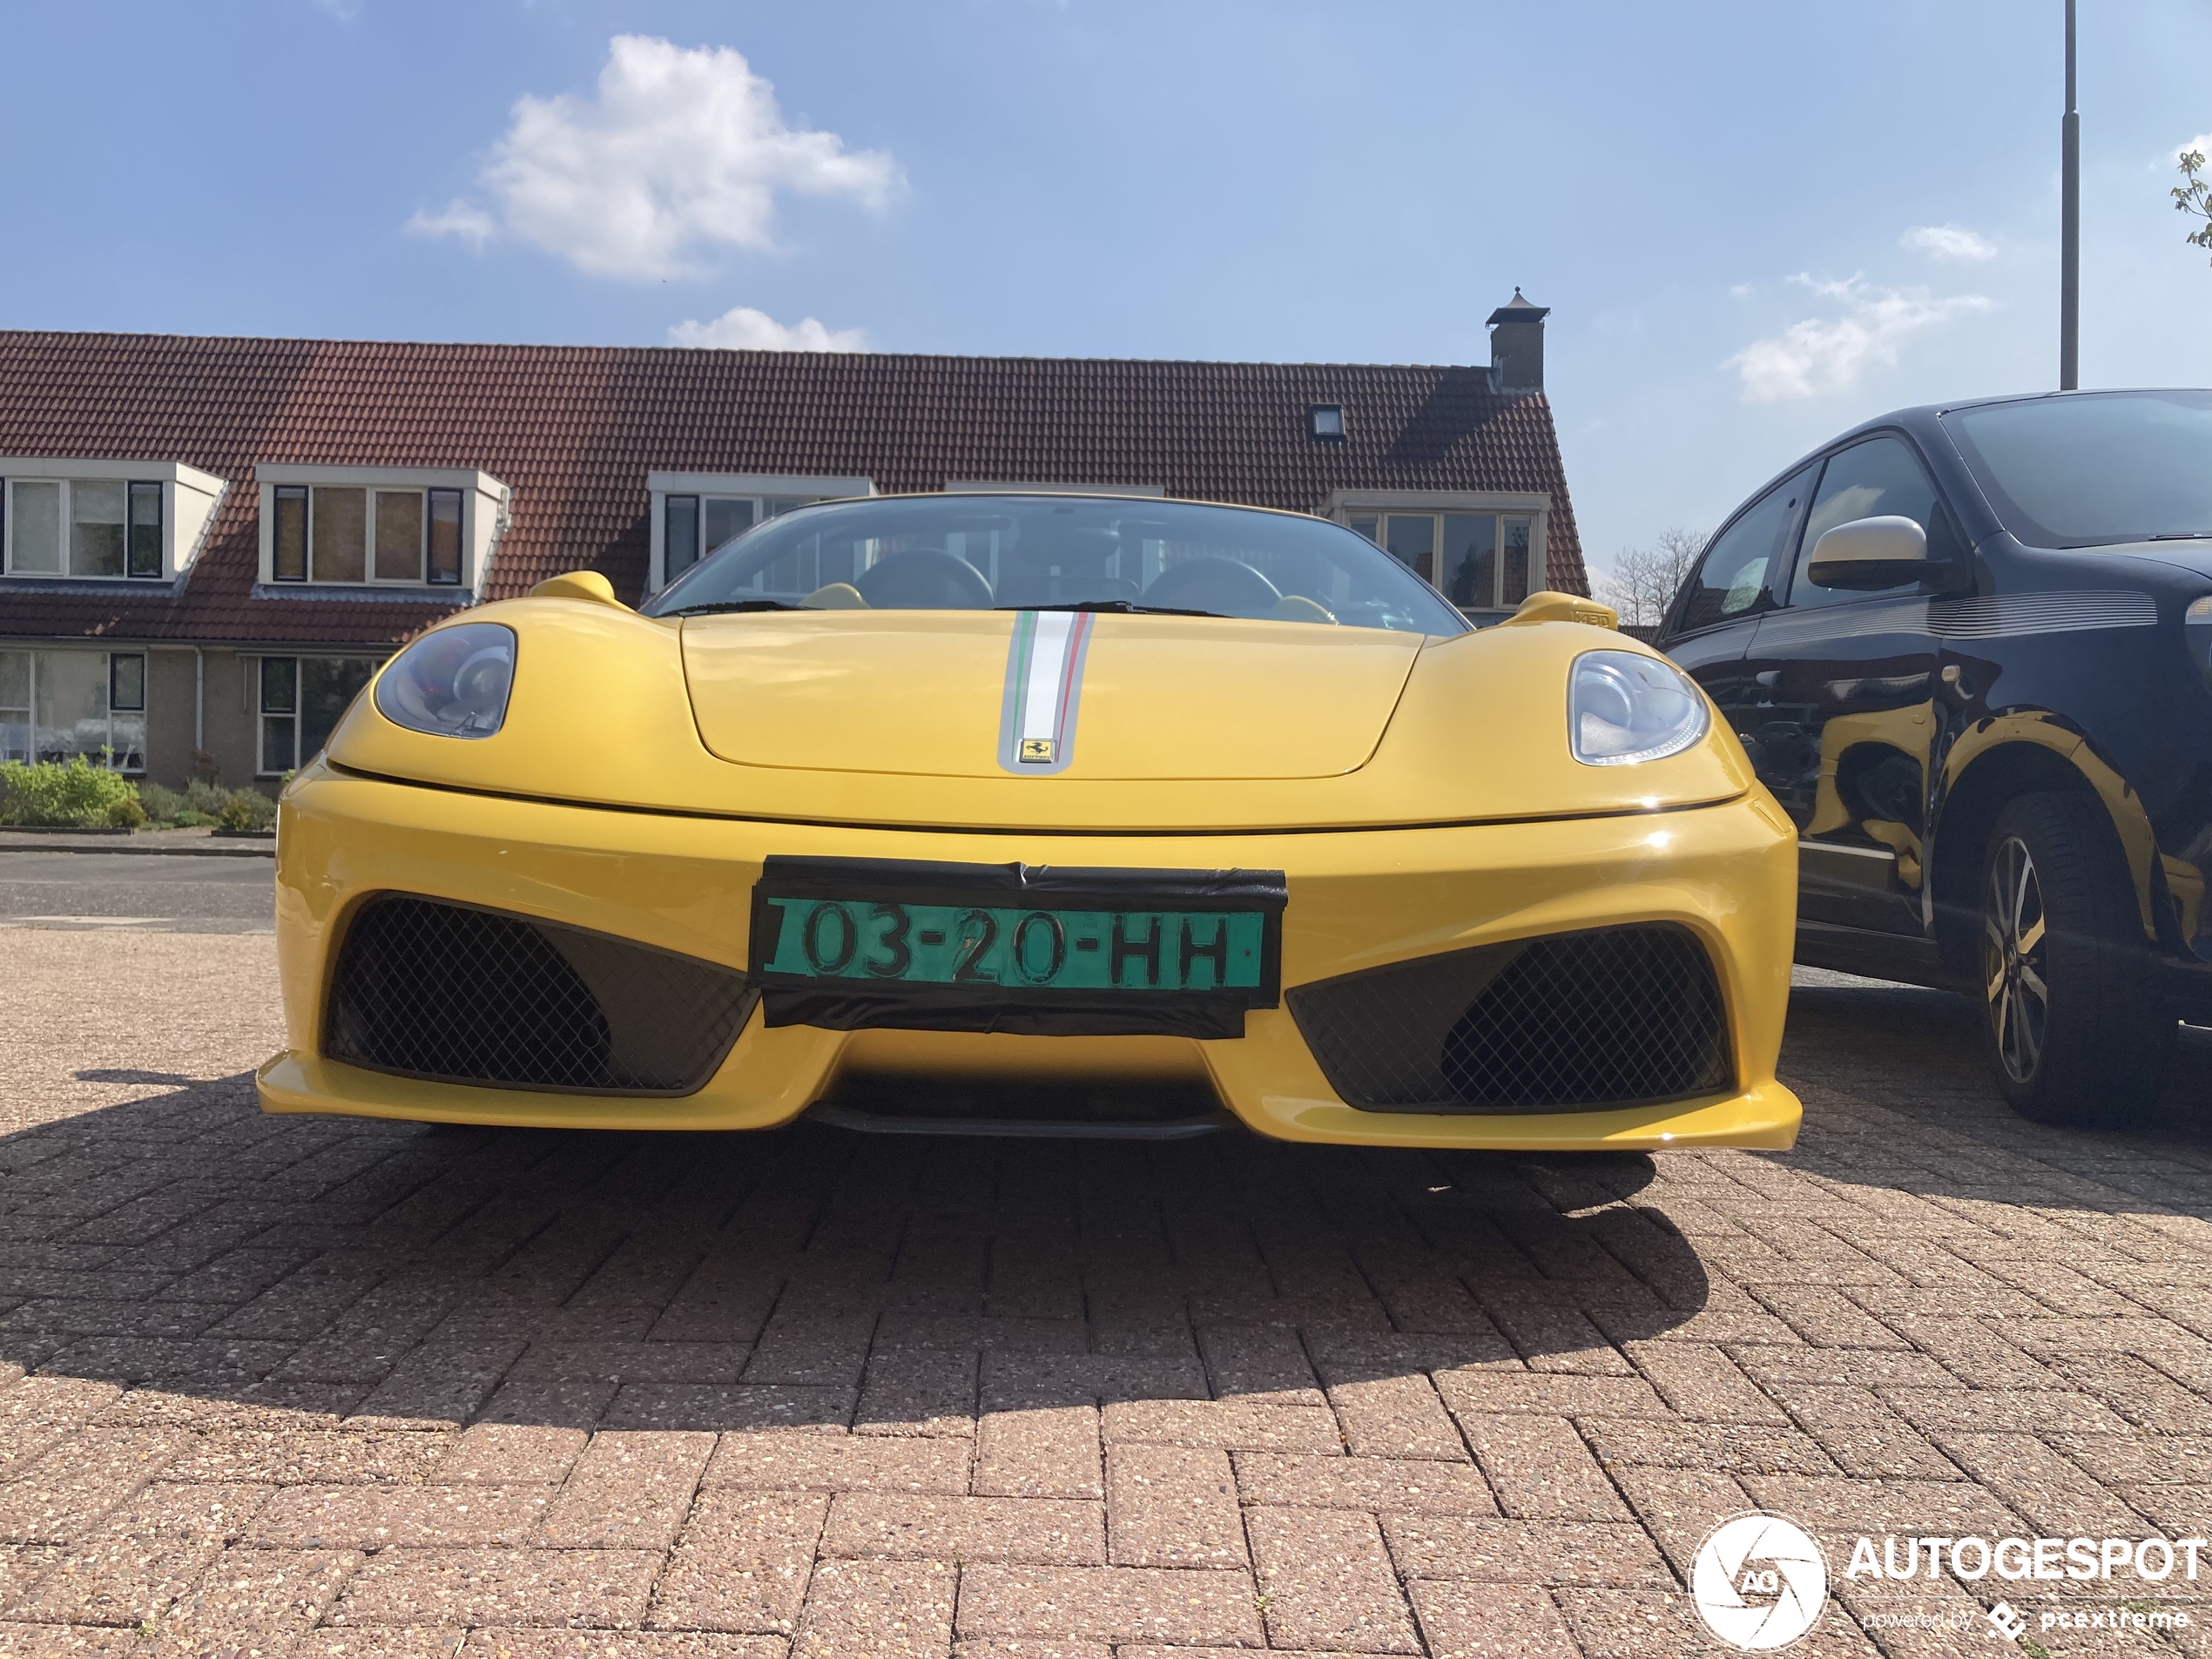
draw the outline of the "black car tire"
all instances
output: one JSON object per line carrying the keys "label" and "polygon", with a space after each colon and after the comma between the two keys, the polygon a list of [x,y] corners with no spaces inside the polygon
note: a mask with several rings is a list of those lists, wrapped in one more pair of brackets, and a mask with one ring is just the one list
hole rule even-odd
{"label": "black car tire", "polygon": [[2017,1112],[2039,1122],[2079,1127],[2116,1125],[2142,1110],[2155,1096],[2178,1025],[2160,996],[2125,858],[2095,799],[2074,793],[2031,793],[2008,803],[1994,825],[1983,861],[1978,907],[1985,1023],[2000,1089]]}

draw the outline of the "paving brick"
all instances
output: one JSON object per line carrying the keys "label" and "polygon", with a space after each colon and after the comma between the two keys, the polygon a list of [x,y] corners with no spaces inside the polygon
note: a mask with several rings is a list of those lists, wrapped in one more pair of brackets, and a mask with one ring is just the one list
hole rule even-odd
{"label": "paving brick", "polygon": [[1501,1510],[1508,1516],[1528,1520],[1617,1521],[1629,1519],[1618,1494],[1574,1426],[1564,1419],[1513,1413],[1491,1416],[1464,1415],[1460,1420],[1477,1459],[1497,1495]]}
{"label": "paving brick", "polygon": [[1105,1563],[1104,1516],[1097,1503],[1062,1500],[847,1494],[833,1498],[820,1549],[828,1557],[1097,1565]]}
{"label": "paving brick", "polygon": [[281,1650],[317,1624],[365,1557],[351,1550],[268,1549],[233,1547],[218,1554],[159,1623],[162,1632],[196,1654]]}
{"label": "paving brick", "polygon": [[732,1486],[759,1489],[819,1489],[961,1494],[969,1489],[970,1447],[962,1440],[786,1433],[725,1434],[705,1470],[703,1484],[710,1487]]}
{"label": "paving brick", "polygon": [[327,1615],[332,1623],[380,1625],[469,1625],[503,1624],[613,1627],[637,1622],[662,1559],[656,1554],[626,1551],[481,1548],[386,1549],[366,1561]]}
{"label": "paving brick", "polygon": [[438,1437],[445,1453],[424,1478],[437,1484],[478,1484],[556,1485],[565,1480],[591,1437],[583,1429],[481,1422],[455,1437]]}
{"label": "paving brick", "polygon": [[1143,1400],[1206,1399],[1210,1397],[1205,1372],[1195,1356],[1177,1358],[1122,1354],[1035,1354],[992,1351],[981,1355],[980,1392],[981,1410],[992,1412]]}
{"label": "paving brick", "polygon": [[1242,1398],[1269,1404],[1319,1406],[1325,1403],[1310,1361],[1297,1332],[1285,1327],[1212,1324],[1198,1327],[1197,1340],[1217,1398]]}
{"label": "paving brick", "polygon": [[980,1565],[964,1570],[957,1619],[961,1637],[994,1635],[1092,1636],[1123,1642],[1156,1642],[1179,1645],[1260,1646],[1263,1635],[1251,1576],[1237,1571]]}
{"label": "paving brick", "polygon": [[1706,1422],[1660,1422],[1648,1420],[1588,1418],[1578,1424],[1602,1467],[1645,1466],[1716,1470],[1723,1472],[1757,1471],[1821,1474],[1837,1473],[1837,1465],[1816,1440],[1797,1429]]}
{"label": "paving brick", "polygon": [[261,1547],[374,1549],[394,1547],[475,1544],[522,1545],[533,1540],[556,1492],[546,1486],[499,1487],[470,1485],[401,1487],[351,1485],[288,1487],[277,1492],[258,1512],[244,1534],[246,1542]]}
{"label": "paving brick", "polygon": [[438,1659],[786,1659],[788,1645],[782,1637],[705,1632],[663,1632],[554,1629],[496,1626],[469,1632],[457,1656],[449,1649]]}
{"label": "paving brick", "polygon": [[1379,1517],[1386,1545],[1399,1574],[1408,1578],[1467,1578],[1489,1582],[1654,1588],[1672,1588],[1676,1581],[1642,1527],[1632,1524],[1546,1522],[1386,1514]]}
{"label": "paving brick", "polygon": [[1421,1647],[1375,1520],[1368,1514],[1335,1509],[1258,1507],[1247,1518],[1268,1642],[1275,1647],[1379,1653],[1418,1653]]}
{"label": "paving brick", "polygon": [[717,1441],[712,1434],[681,1432],[603,1432],[594,1437],[545,1514],[539,1539],[550,1548],[666,1550],[686,1513]]}
{"label": "paving brick", "polygon": [[1719,1348],[1701,1344],[1654,1341],[1631,1345],[1630,1358],[1663,1399],[1681,1416],[1695,1420],[1788,1427],[1791,1420],[1775,1402],[1761,1392]]}
{"label": "paving brick", "polygon": [[1418,1373],[1384,1379],[1335,1384],[1326,1394],[1335,1411],[1347,1449],[1355,1454],[1372,1457],[1427,1458],[1460,1461],[1467,1460],[1467,1448],[1426,1376]]}
{"label": "paving brick", "polygon": [[973,1489],[980,1495],[1103,1499],[1099,1410],[1087,1405],[1049,1409],[991,1412],[980,1420]]}
{"label": "paving brick", "polygon": [[1230,1400],[1211,1401],[1150,1400],[1111,1404],[1105,1408],[1103,1423],[1105,1440],[1233,1449],[1320,1452],[1341,1451],[1342,1443],[1334,1417],[1326,1411]]}
{"label": "paving brick", "polygon": [[105,1516],[130,1500],[145,1484],[160,1474],[184,1450],[185,1436],[175,1430],[84,1428],[51,1445],[45,1453],[0,1487],[0,1541],[35,1543],[68,1543]]}
{"label": "paving brick", "polygon": [[903,1350],[878,1352],[870,1359],[853,1424],[854,1433],[865,1433],[971,1436],[975,1431],[978,1359],[974,1352]]}
{"label": "paving brick", "polygon": [[1490,1372],[1452,1372],[1436,1376],[1437,1389],[1455,1417],[1518,1412],[1555,1416],[1649,1417],[1671,1420],[1676,1415],[1642,1377],[1592,1377]]}
{"label": "paving brick", "polygon": [[671,1384],[630,1384],[621,1386],[599,1426],[610,1430],[637,1431],[738,1433],[770,1429],[827,1429],[842,1433],[849,1422],[853,1408],[854,1393],[847,1387],[720,1386]]}
{"label": "paving brick", "polygon": [[344,1433],[325,1430],[290,1433],[264,1429],[219,1428],[194,1437],[165,1472],[170,1479],[201,1481],[245,1480],[281,1485],[317,1485],[347,1483],[405,1483],[417,1480],[444,1460],[453,1447],[453,1436],[438,1433]]}
{"label": "paving brick", "polygon": [[2090,1433],[2121,1432],[2128,1426],[2107,1406],[2088,1395],[2060,1392],[1977,1389],[1918,1389],[1892,1387],[1880,1390],[1881,1398],[1922,1433],[1942,1430],[1972,1433]]}
{"label": "paving brick", "polygon": [[1221,1451],[1166,1446],[1115,1445],[1107,1453],[1107,1523],[1111,1561],[1116,1565],[1138,1567],[1244,1567],[1247,1557],[1236,1482],[1228,1455]]}
{"label": "paving brick", "polygon": [[1697,1548],[1714,1526],[1730,1515],[1753,1507],[1742,1484],[1734,1477],[1710,1471],[1642,1467],[1621,1470],[1618,1474],[1621,1488],[1638,1519],[1686,1583],[1689,1580]]}
{"label": "paving brick", "polygon": [[150,1487],[84,1541],[65,1552],[10,1611],[17,1618],[74,1622],[134,1624],[162,1615],[260,1504],[268,1488],[250,1485],[158,1485]]}
{"label": "paving brick", "polygon": [[1475,1467],[1431,1460],[1240,1452],[1232,1454],[1240,1496],[1245,1503],[1437,1514],[1490,1516],[1499,1513],[1489,1484]]}
{"label": "paving brick", "polygon": [[822,1494],[787,1493],[764,1494],[724,1490],[704,1492],[695,1504],[660,1580],[644,1622],[652,1628],[789,1635],[795,1628],[830,1500]]}
{"label": "paving brick", "polygon": [[1968,1474],[2047,1536],[2069,1536],[2093,1532],[2108,1534],[2141,1531],[2141,1515],[2040,1440],[2025,1433],[1982,1433],[1941,1432],[1937,1437],[1939,1447]]}
{"label": "paving brick", "polygon": [[[1429,1581],[1416,1582],[1408,1587],[1432,1659],[1581,1659],[1579,1650],[1552,1596],[1538,1586]],[[1679,1650],[1662,1649],[1654,1651],[1671,1654]]]}
{"label": "paving brick", "polygon": [[815,1569],[792,1652],[793,1659],[843,1659],[863,1654],[873,1659],[941,1659],[949,1654],[959,1575],[952,1564],[929,1561],[823,1561]]}

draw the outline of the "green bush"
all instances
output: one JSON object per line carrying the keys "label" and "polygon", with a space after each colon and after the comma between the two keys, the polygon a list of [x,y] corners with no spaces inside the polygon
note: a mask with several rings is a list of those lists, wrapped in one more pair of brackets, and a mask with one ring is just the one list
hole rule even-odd
{"label": "green bush", "polygon": [[110,810],[122,801],[137,802],[136,791],[131,780],[105,766],[92,766],[82,754],[66,762],[0,762],[0,824],[57,827],[89,827],[106,825]]}
{"label": "green bush", "polygon": [[110,827],[135,831],[145,827],[148,822],[148,814],[136,794],[114,800],[106,809],[105,822]]}
{"label": "green bush", "polygon": [[148,782],[138,786],[138,796],[151,821],[163,827],[221,827],[230,829],[265,829],[273,826],[276,804],[261,792],[250,788],[229,790],[202,778],[193,778],[183,792]]}

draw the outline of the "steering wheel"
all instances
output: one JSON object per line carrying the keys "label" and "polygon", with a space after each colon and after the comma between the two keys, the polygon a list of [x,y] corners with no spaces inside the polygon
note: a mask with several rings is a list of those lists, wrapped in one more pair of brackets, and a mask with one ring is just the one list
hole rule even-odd
{"label": "steering wheel", "polygon": [[1150,607],[1214,610],[1233,615],[1266,614],[1280,603],[1284,596],[1272,582],[1255,567],[1237,559],[1210,556],[1183,560],[1167,566],[1143,593],[1141,603]]}
{"label": "steering wheel", "polygon": [[895,554],[880,561],[860,577],[854,585],[871,607],[880,609],[988,609],[993,604],[993,590],[985,577],[969,562],[939,550],[918,549]]}

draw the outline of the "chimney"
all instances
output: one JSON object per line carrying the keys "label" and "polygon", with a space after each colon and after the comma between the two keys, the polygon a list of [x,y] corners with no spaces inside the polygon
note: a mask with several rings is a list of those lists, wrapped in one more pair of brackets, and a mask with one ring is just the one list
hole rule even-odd
{"label": "chimney", "polygon": [[1512,300],[1494,311],[1487,320],[1492,331],[1492,375],[1494,386],[1501,393],[1540,391],[1543,388],[1543,347],[1544,321],[1549,309],[1529,303],[1516,286]]}

